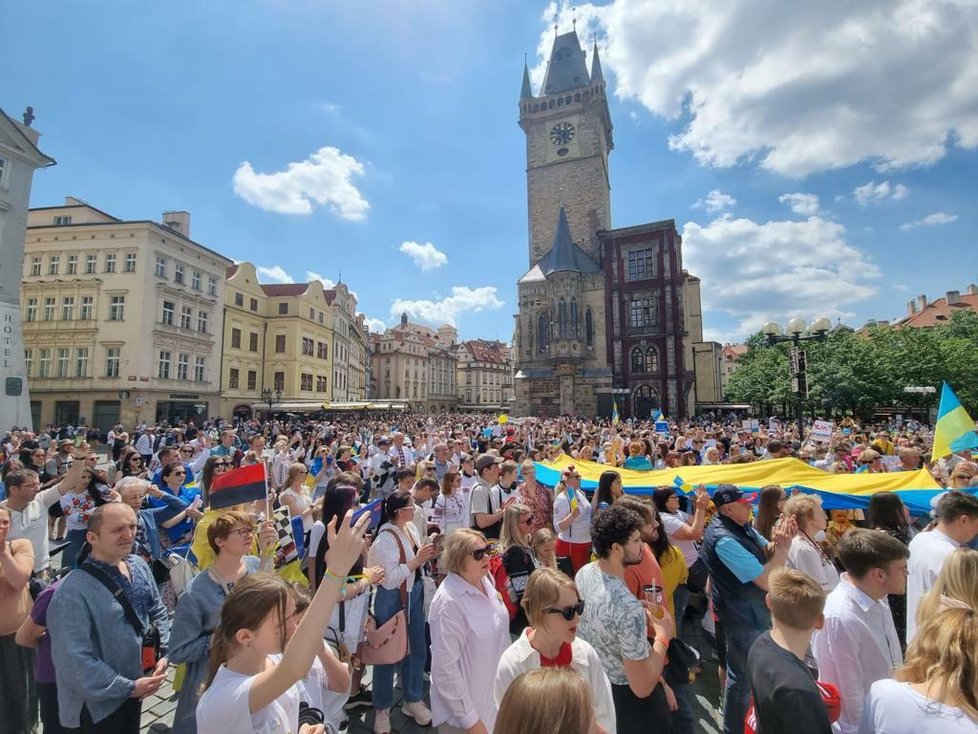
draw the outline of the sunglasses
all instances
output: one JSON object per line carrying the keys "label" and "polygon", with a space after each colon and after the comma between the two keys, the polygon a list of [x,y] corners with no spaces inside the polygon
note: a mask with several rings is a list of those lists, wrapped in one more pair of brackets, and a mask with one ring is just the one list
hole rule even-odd
{"label": "sunglasses", "polygon": [[492,555],[492,547],[487,546],[470,551],[470,553],[474,559],[474,560],[479,561],[483,560],[486,555]]}
{"label": "sunglasses", "polygon": [[175,471],[171,474],[178,476],[185,476],[187,472],[183,471]]}
{"label": "sunglasses", "polygon": [[544,612],[548,614],[559,614],[567,621],[572,621],[575,615],[579,616],[583,614],[585,604],[583,600],[581,600],[575,605],[563,608],[553,608],[553,607],[544,609]]}
{"label": "sunglasses", "polygon": [[215,462],[214,465],[215,468],[221,467],[222,468],[226,468],[234,465],[230,462]]}

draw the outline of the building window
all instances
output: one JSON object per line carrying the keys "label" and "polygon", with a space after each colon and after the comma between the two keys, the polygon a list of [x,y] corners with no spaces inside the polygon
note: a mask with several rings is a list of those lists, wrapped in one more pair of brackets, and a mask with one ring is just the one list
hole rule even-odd
{"label": "building window", "polygon": [[232,328],[231,335],[231,347],[236,349],[240,349],[241,343],[241,333],[240,329]]}
{"label": "building window", "polygon": [[85,274],[92,275],[96,273],[97,265],[97,254],[87,254],[86,257]]}
{"label": "building window", "polygon": [[217,296],[217,278],[213,276],[208,276],[208,295],[213,296]]}
{"label": "building window", "polygon": [[7,164],[6,159],[0,158],[0,187],[7,188],[8,187],[5,181],[5,175],[7,168]]}
{"label": "building window", "polygon": [[320,324],[324,324],[324,312],[320,311],[318,314],[318,321]]}
{"label": "building window", "polygon": [[249,335],[249,351],[254,352],[258,352],[258,334],[255,332],[251,332]]}
{"label": "building window", "polygon": [[653,347],[649,347],[645,353],[645,366],[647,372],[657,372],[659,368],[658,363],[658,355],[657,350]]}
{"label": "building window", "polygon": [[31,276],[40,276],[42,268],[42,258],[38,256],[33,256],[31,263]]}
{"label": "building window", "polygon": [[311,392],[313,389],[313,375],[306,373],[302,373],[300,377],[300,390],[306,392]]}
{"label": "building window", "polygon": [[275,353],[285,353],[286,349],[286,336],[283,334],[278,334],[275,338]]}
{"label": "building window", "polygon": [[311,308],[309,310],[309,319],[311,320],[315,320],[315,309]]}
{"label": "building window", "polygon": [[60,255],[54,255],[49,257],[48,268],[48,275],[58,275],[60,266]]}
{"label": "building window", "polygon": [[54,226],[66,226],[71,224],[72,218],[70,215],[66,216],[63,215],[59,216],[54,216],[53,221]]}
{"label": "building window", "polygon": [[284,389],[285,385],[285,372],[275,372],[273,385],[275,389]]}
{"label": "building window", "polygon": [[28,322],[33,322],[37,320],[38,304],[37,298],[26,298],[25,320]]}
{"label": "building window", "polygon": [[176,264],[174,268],[174,282],[178,284],[184,284],[184,268],[181,264]]}
{"label": "building window", "polygon": [[559,302],[558,315],[558,327],[560,336],[565,338],[568,334],[569,322],[567,302],[562,297]]}
{"label": "building window", "polygon": [[162,307],[161,324],[171,326],[174,324],[175,307],[173,302],[169,301],[163,301]]}
{"label": "building window", "polygon": [[136,253],[127,253],[125,256],[124,267],[124,271],[128,273],[132,273],[136,271],[136,263],[137,257]]}
{"label": "building window", "polygon": [[118,377],[121,358],[121,347],[112,347],[106,349],[105,376],[108,377]]}
{"label": "building window", "polygon": [[76,348],[76,362],[75,377],[87,377],[89,356],[89,349],[86,347]]}
{"label": "building window", "polygon": [[575,298],[571,300],[570,310],[571,312],[570,322],[571,320],[571,333],[574,338],[579,338],[579,305],[577,299]]}
{"label": "building window", "polygon": [[192,273],[191,288],[196,291],[200,291],[202,286],[201,275],[200,271],[193,271]]}
{"label": "building window", "polygon": [[288,315],[288,302],[280,302],[278,305],[278,315]]}
{"label": "building window", "polygon": [[178,356],[177,367],[177,379],[184,381],[188,380],[189,374],[189,355],[181,352]]}
{"label": "building window", "polygon": [[206,379],[206,358],[203,356],[195,356],[194,378],[196,382],[204,382]]}
{"label": "building window", "polygon": [[56,376],[60,378],[67,377],[69,376],[69,362],[70,350],[67,348],[58,348],[57,353],[56,372]]}
{"label": "building window", "polygon": [[627,280],[632,281],[650,279],[654,277],[654,270],[653,249],[651,247],[630,250],[627,254]]}
{"label": "building window", "polygon": [[43,320],[46,321],[51,321],[55,320],[55,312],[56,304],[55,298],[49,298],[51,297],[45,299],[44,305]]}
{"label": "building window", "polygon": [[94,296],[82,296],[81,300],[80,315],[80,320],[91,320],[93,315],[94,300]]}
{"label": "building window", "polygon": [[105,262],[104,273],[116,273],[116,254],[105,254]]}
{"label": "building window", "polygon": [[204,311],[198,311],[197,330],[200,333],[208,334],[208,313]]}
{"label": "building window", "polygon": [[257,372],[253,370],[249,370],[247,376],[247,390],[256,390],[257,382]]}
{"label": "building window", "polygon": [[66,274],[71,275],[76,275],[78,270],[78,255],[70,255],[67,257],[66,270]]}
{"label": "building window", "polygon": [[258,311],[258,300],[254,298],[249,298],[249,307],[251,311],[256,312]]}
{"label": "building window", "polygon": [[33,361],[33,349],[29,348],[25,348],[25,377],[30,377],[31,376]]}
{"label": "building window", "polygon": [[234,297],[234,305],[237,307],[243,307],[244,298],[243,294],[239,293],[240,292],[235,292]]}
{"label": "building window", "polygon": [[545,311],[539,314],[537,321],[537,340],[539,351],[544,352],[548,351],[550,340],[550,323],[549,316]]}
{"label": "building window", "polygon": [[37,377],[40,378],[48,378],[50,367],[50,349],[39,349],[39,365]]}
{"label": "building window", "polygon": [[120,295],[116,295],[111,297],[109,313],[109,321],[120,321],[124,320],[125,302],[125,297]]}
{"label": "building window", "polygon": [[158,377],[162,379],[170,379],[171,359],[172,356],[170,351],[163,350],[159,352],[158,371]]}
{"label": "building window", "polygon": [[312,356],[314,352],[314,340],[309,338],[303,337],[302,340],[302,352],[303,356]]}
{"label": "building window", "polygon": [[74,319],[75,298],[70,296],[62,298],[62,314],[61,316],[62,320],[70,321]]}
{"label": "building window", "polygon": [[637,298],[630,301],[629,314],[629,324],[631,328],[647,328],[655,325],[656,321],[656,307],[654,298]]}
{"label": "building window", "polygon": [[188,306],[181,306],[180,328],[188,330],[192,329],[193,309]]}
{"label": "building window", "polygon": [[229,383],[228,385],[230,389],[238,389],[239,383],[239,369],[235,368],[231,368],[229,372]]}
{"label": "building window", "polygon": [[157,256],[155,262],[155,277],[167,278],[167,259],[161,256]]}

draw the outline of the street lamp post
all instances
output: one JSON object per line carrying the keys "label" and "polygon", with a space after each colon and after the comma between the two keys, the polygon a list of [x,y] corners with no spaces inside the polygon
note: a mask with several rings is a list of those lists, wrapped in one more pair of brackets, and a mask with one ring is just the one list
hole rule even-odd
{"label": "street lamp post", "polygon": [[263,388],[261,391],[261,399],[268,404],[268,414],[267,419],[271,420],[273,402],[280,402],[283,391],[283,386],[281,382],[276,382],[274,389],[270,388]]}
{"label": "street lamp post", "polygon": [[806,355],[801,349],[801,342],[806,341],[825,342],[832,323],[824,317],[816,319],[812,324],[810,333],[805,334],[808,329],[804,319],[794,318],[787,323],[787,334],[784,334],[781,326],[775,322],[768,322],[762,329],[769,345],[788,342],[792,344],[790,352],[790,370],[792,378],[792,386],[796,399],[796,409],[800,443],[805,441],[803,402],[807,394]]}

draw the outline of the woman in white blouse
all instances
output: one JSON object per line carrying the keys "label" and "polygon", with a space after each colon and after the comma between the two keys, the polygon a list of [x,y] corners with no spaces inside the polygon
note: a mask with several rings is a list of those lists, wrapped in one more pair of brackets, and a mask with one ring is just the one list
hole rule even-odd
{"label": "woman in white blouse", "polygon": [[508,612],[489,577],[489,547],[483,533],[470,529],[459,529],[446,539],[439,566],[448,573],[435,594],[430,611],[430,624],[432,645],[431,692],[433,720],[440,734],[490,734],[493,730],[497,709],[492,698],[497,664],[510,642]]}
{"label": "woman in white blouse", "polygon": [[523,596],[522,603],[530,625],[504,653],[499,663],[494,686],[494,698],[497,709],[511,683],[521,674],[544,666],[565,667],[574,670],[587,684],[592,693],[598,722],[610,733],[616,730],[615,710],[610,684],[597,653],[591,645],[576,635],[583,603],[580,599],[575,583],[563,573],[553,569],[543,568],[533,572]]}
{"label": "woman in white blouse", "polygon": [[827,592],[831,591],[839,584],[839,575],[833,563],[819,541],[823,536],[828,521],[822,506],[821,498],[817,495],[797,494],[788,499],[782,512],[786,518],[793,517],[797,523],[799,530],[792,541],[785,566],[804,572],[815,580]]}
{"label": "woman in white blouse", "polygon": [[429,543],[423,545],[414,522],[415,505],[412,493],[401,489],[384,501],[384,521],[368,553],[368,566],[383,566],[384,579],[377,588],[374,603],[374,614],[377,627],[381,626],[403,609],[407,619],[409,653],[400,663],[374,666],[373,679],[374,733],[391,734],[390,709],[393,702],[393,681],[395,669],[399,668],[404,697],[402,712],[424,727],[431,722],[431,713],[422,701],[424,668],[428,650],[425,635],[425,622],[421,567],[435,556],[435,546]]}
{"label": "woman in white blouse", "polygon": [[591,546],[590,528],[592,512],[590,504],[581,487],[581,476],[572,464],[562,471],[562,480],[555,489],[554,513],[554,527],[557,534],[556,552],[558,557],[569,557],[574,574],[590,560]]}
{"label": "woman in white blouse", "polygon": [[433,514],[433,522],[440,528],[442,536],[446,537],[455,530],[470,526],[468,497],[462,490],[462,481],[460,473],[453,471],[447,471],[444,475],[441,482],[441,491],[434,501]]}

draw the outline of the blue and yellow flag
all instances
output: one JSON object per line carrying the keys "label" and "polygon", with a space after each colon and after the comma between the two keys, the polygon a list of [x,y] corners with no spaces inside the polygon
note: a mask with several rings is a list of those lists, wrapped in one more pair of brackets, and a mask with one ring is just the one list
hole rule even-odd
{"label": "blue and yellow flag", "polygon": [[613,425],[617,425],[620,423],[620,419],[616,400],[613,398],[612,423]]}
{"label": "blue and yellow flag", "polygon": [[654,408],[652,412],[651,419],[653,423],[661,422],[665,419],[660,409]]}
{"label": "blue and yellow flag", "polygon": [[949,385],[945,382],[943,386],[937,421],[935,426],[932,456],[932,462],[955,452],[978,447],[978,433],[975,433],[975,423],[964,408]]}

